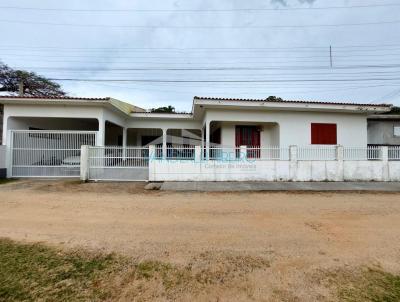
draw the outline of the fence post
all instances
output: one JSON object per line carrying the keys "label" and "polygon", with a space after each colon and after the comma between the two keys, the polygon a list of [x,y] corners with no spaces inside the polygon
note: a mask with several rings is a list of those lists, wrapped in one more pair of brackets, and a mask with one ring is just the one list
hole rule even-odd
{"label": "fence post", "polygon": [[7,131],[7,136],[6,141],[7,139],[6,145],[7,143],[6,158],[6,176],[7,178],[11,178],[12,176],[12,171],[13,153],[13,132],[10,130]]}
{"label": "fence post", "polygon": [[87,145],[82,145],[81,148],[80,168],[80,177],[81,181],[87,181],[89,178],[89,146]]}
{"label": "fence post", "polygon": [[244,159],[245,161],[247,158],[247,146],[240,146],[240,160]]}
{"label": "fence post", "polygon": [[344,181],[344,147],[340,145],[337,145],[336,148],[336,152],[337,170],[337,181]]}
{"label": "fence post", "polygon": [[151,181],[152,181],[156,180],[155,169],[155,165],[156,159],[158,159],[156,152],[156,145],[149,145],[148,165],[149,167],[149,176],[148,180]]}
{"label": "fence post", "polygon": [[201,150],[202,150],[201,146],[195,146],[195,150],[194,159],[196,163],[200,163],[201,161]]}
{"label": "fence post", "polygon": [[289,173],[290,181],[295,181],[297,178],[297,168],[298,154],[298,150],[297,146],[293,145],[289,146],[289,157],[290,161],[289,166]]}
{"label": "fence post", "polygon": [[382,171],[382,180],[385,181],[389,181],[389,163],[388,156],[389,150],[388,146],[383,146],[382,148],[381,146],[382,158],[382,166],[383,164]]}
{"label": "fence post", "polygon": [[149,145],[149,161],[154,160],[156,158],[157,158],[156,150],[156,146],[154,145]]}

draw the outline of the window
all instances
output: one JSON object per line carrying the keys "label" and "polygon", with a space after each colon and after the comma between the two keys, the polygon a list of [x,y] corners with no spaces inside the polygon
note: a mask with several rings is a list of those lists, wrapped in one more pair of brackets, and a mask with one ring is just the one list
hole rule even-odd
{"label": "window", "polygon": [[394,136],[396,137],[400,137],[400,126],[394,126]]}
{"label": "window", "polygon": [[311,126],[311,144],[332,145],[336,145],[337,143],[337,125],[335,124],[319,123],[312,123]]}

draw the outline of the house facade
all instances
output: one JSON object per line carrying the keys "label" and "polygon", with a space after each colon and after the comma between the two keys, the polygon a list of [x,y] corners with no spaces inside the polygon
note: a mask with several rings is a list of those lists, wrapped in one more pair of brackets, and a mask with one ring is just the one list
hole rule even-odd
{"label": "house facade", "polygon": [[82,130],[98,131],[97,145],[126,145],[145,146],[154,141],[165,145],[171,143],[170,138],[181,138],[184,145],[187,138],[194,145],[211,145],[234,146],[245,145],[254,146],[327,145],[366,146],[368,142],[367,125],[367,116],[390,111],[391,105],[292,101],[268,101],[260,99],[230,99],[194,97],[192,113],[183,114],[148,113],[144,109],[110,98],[97,99],[81,98],[64,98],[0,97],[0,103],[4,104],[3,145],[7,140],[7,131],[12,130]]}
{"label": "house facade", "polygon": [[[367,151],[368,141],[367,122],[368,116],[382,114],[391,111],[391,105],[302,101],[290,101],[263,99],[238,99],[194,97],[191,113],[180,114],[170,113],[151,113],[139,107],[111,98],[70,98],[0,97],[0,103],[4,105],[3,145],[9,145],[11,157],[8,161],[11,166],[12,176],[27,176],[31,175],[45,176],[52,173],[56,176],[63,171],[68,174],[65,168],[67,164],[79,166],[80,145],[98,146],[98,155],[92,158],[98,160],[100,173],[116,173],[109,178],[125,179],[121,175],[139,173],[145,179],[154,174],[148,160],[150,147],[155,149],[155,157],[166,160],[179,159],[193,160],[198,159],[207,161],[225,158],[222,153],[229,153],[228,160],[236,160],[242,157],[261,161],[288,160],[294,157],[289,151],[290,146],[299,146],[299,158],[310,159],[317,155],[323,160],[330,160],[338,158],[337,146],[345,146],[349,152],[360,152],[365,157],[374,157],[375,153]],[[178,166],[174,167],[168,164],[168,172],[171,176],[174,170],[183,168]],[[158,166],[159,171],[166,167]],[[215,174],[214,170],[206,173]]]}

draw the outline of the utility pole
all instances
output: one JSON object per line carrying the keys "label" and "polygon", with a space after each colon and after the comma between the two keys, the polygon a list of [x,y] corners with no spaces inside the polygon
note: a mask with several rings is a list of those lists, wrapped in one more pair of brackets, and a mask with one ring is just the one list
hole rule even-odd
{"label": "utility pole", "polygon": [[22,80],[20,80],[19,85],[19,96],[23,96],[24,94],[24,84]]}
{"label": "utility pole", "polygon": [[332,46],[330,46],[330,67],[333,68],[333,63],[332,50]]}

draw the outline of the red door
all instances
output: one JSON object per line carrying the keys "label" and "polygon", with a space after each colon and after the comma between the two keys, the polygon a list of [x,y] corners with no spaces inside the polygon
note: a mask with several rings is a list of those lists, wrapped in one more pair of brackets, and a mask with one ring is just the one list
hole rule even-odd
{"label": "red door", "polygon": [[236,143],[236,147],[245,146],[247,146],[248,150],[247,151],[247,157],[250,158],[259,158],[260,156],[260,132],[258,127],[256,126],[236,126],[236,135],[235,139]]}

